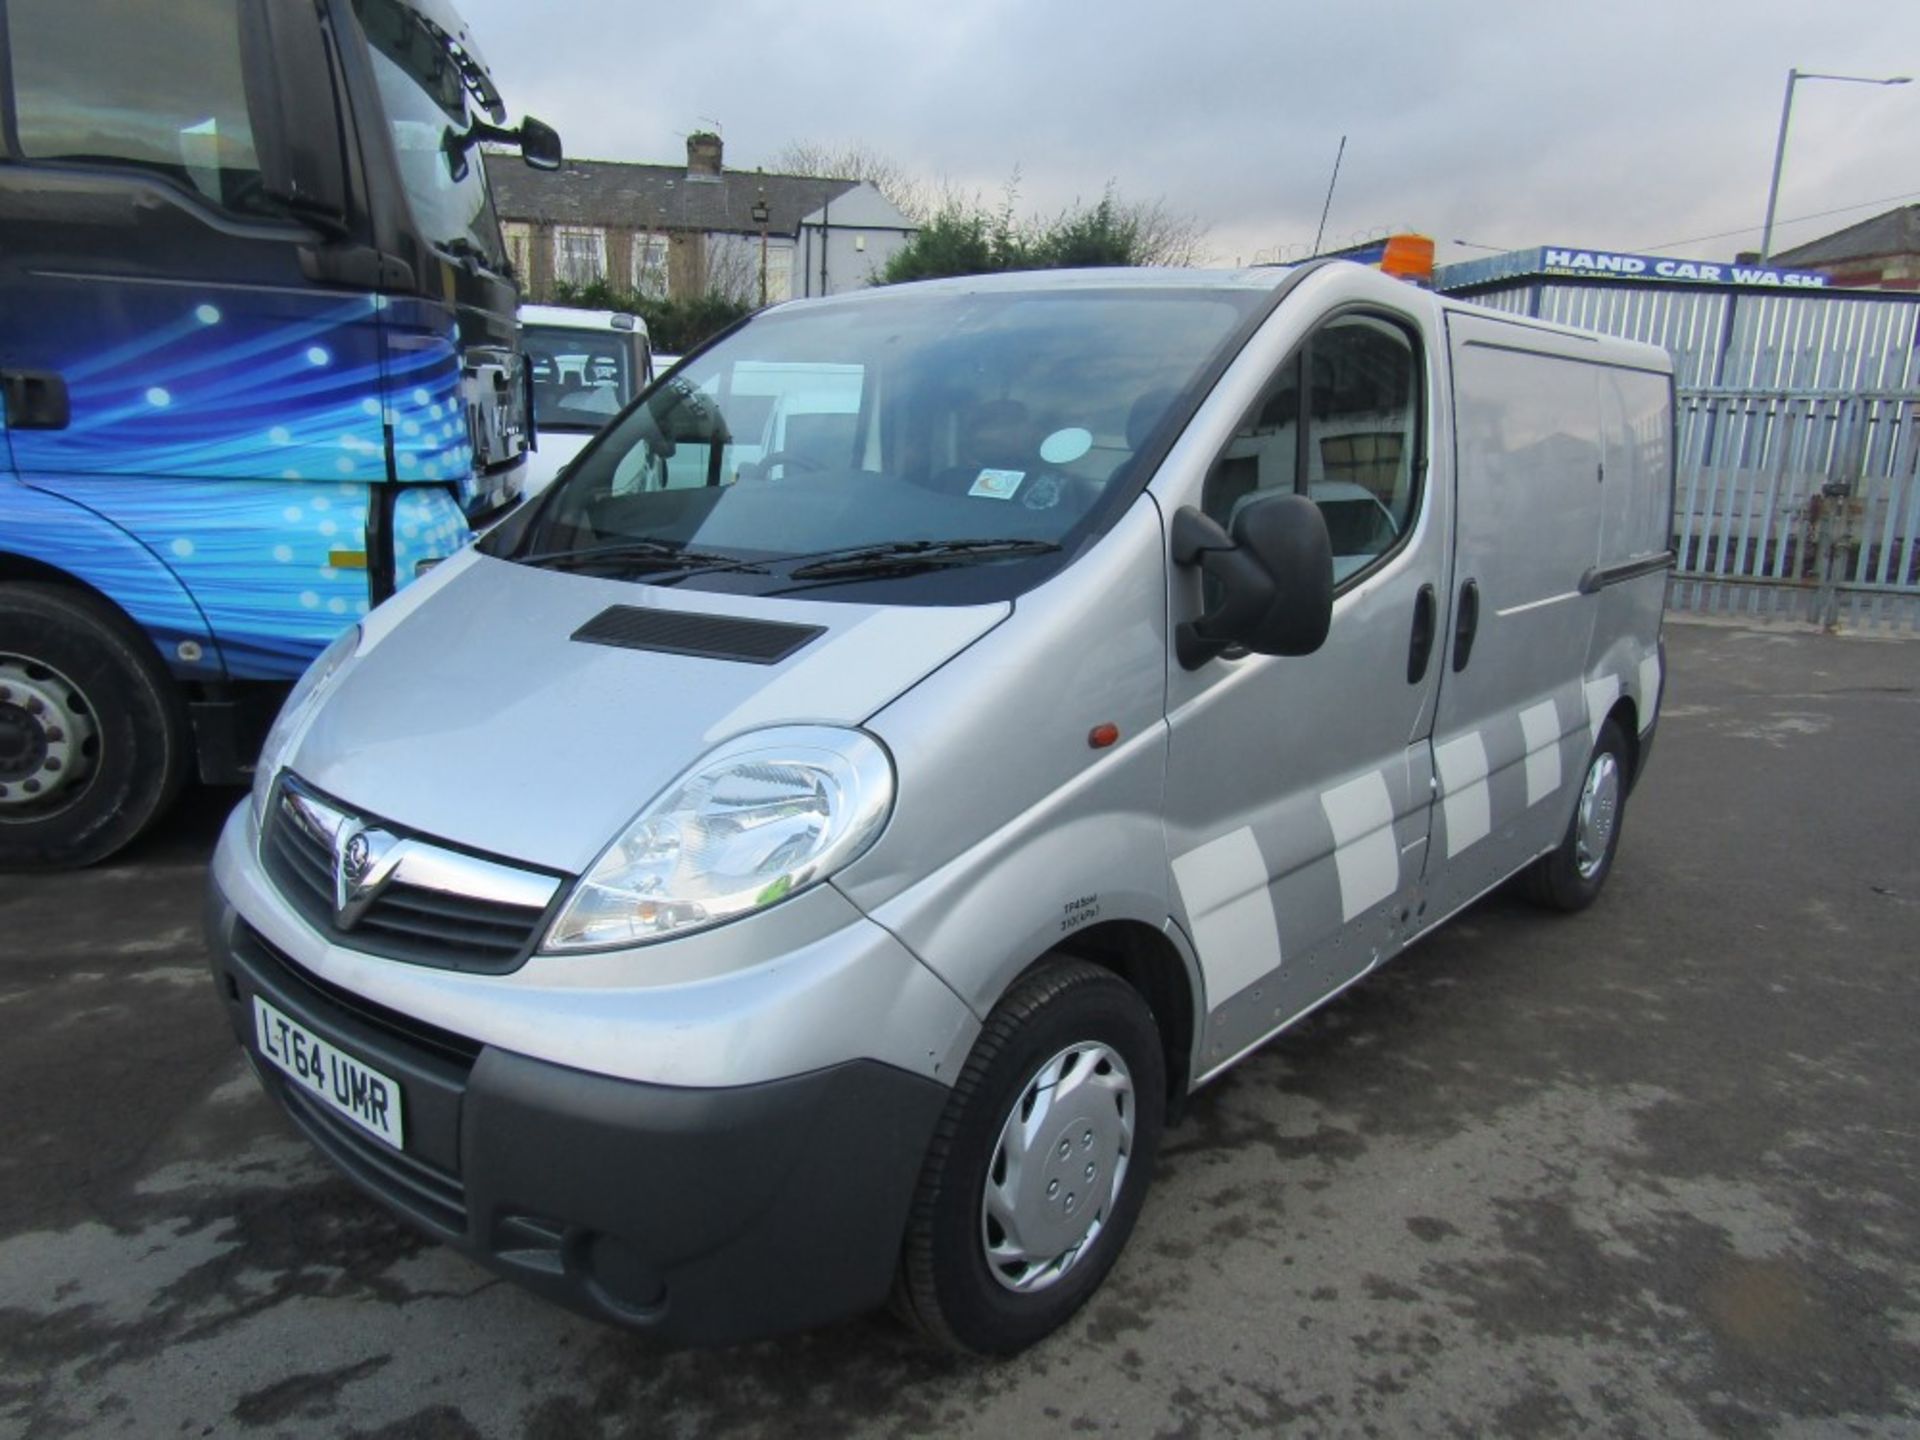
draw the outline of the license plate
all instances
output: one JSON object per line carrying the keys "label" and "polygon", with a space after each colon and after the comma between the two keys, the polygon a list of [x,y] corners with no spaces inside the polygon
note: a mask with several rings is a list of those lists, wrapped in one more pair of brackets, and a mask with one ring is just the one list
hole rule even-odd
{"label": "license plate", "polygon": [[262,1057],[299,1084],[308,1093],[361,1128],[399,1150],[403,1145],[402,1097],[399,1085],[392,1079],[357,1060],[255,995],[253,1001],[257,1045]]}

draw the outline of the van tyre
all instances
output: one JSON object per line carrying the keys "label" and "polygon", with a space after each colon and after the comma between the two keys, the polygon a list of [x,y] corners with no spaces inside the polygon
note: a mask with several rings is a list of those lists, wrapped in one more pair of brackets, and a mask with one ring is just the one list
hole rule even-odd
{"label": "van tyre", "polygon": [[1096,1290],[1124,1247],[1148,1188],[1165,1112],[1165,1061],[1154,1017],[1139,993],[1113,973],[1083,961],[1056,961],[1025,975],[993,1009],[961,1073],[931,1141],[912,1206],[893,1300],[897,1314],[946,1347],[988,1355],[1015,1354],[1062,1325]]}
{"label": "van tyre", "polygon": [[1538,859],[1524,874],[1525,893],[1538,905],[1567,912],[1580,911],[1595,901],[1610,872],[1619,843],[1632,762],[1622,730],[1611,718],[1602,725],[1580,787],[1565,837],[1554,851]]}
{"label": "van tyre", "polygon": [[56,869],[89,865],[115,852],[139,834],[176,797],[186,777],[186,729],[180,701],[150,644],[115,611],[82,592],[51,584],[0,585],[0,869]]}

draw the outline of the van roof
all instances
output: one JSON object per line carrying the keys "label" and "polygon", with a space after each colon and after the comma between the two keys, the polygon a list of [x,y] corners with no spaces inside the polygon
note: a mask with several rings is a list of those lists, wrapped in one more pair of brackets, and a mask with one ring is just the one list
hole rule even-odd
{"label": "van roof", "polygon": [[[811,307],[872,300],[892,292],[933,293],[1027,293],[1127,289],[1144,291],[1273,290],[1299,269],[1294,264],[1225,269],[1203,269],[1176,267],[1099,267],[1075,269],[1051,269],[950,277],[790,301],[778,308]],[[1368,265],[1325,256],[1326,267],[1372,274],[1396,293],[1411,291],[1437,318],[1449,311],[1508,324],[1543,337],[1578,343],[1567,351],[1571,357],[1669,372],[1672,358],[1660,347],[1521,316],[1408,285]]]}
{"label": "van roof", "polygon": [[1440,310],[1511,327],[1515,330],[1559,342],[1576,342],[1575,348],[1591,354],[1560,350],[1568,357],[1672,373],[1672,354],[1661,346],[1559,323],[1551,322],[1475,303],[1467,299],[1439,296]]}
{"label": "van roof", "polygon": [[[1121,288],[1174,290],[1221,289],[1263,290],[1275,288],[1291,271],[1291,267],[1245,267],[1238,269],[1199,269],[1184,267],[1091,267],[1074,269],[1047,269],[960,276],[913,282],[910,287],[876,287],[824,298],[828,301],[850,295],[870,297],[896,289],[911,289],[914,293],[1007,292]],[[816,297],[796,304],[824,303],[821,297]]]}

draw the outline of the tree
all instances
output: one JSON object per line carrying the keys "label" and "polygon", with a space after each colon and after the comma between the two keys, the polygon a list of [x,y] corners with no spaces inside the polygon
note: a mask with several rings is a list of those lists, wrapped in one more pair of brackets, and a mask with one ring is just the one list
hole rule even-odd
{"label": "tree", "polygon": [[880,284],[958,274],[1083,265],[1194,265],[1202,261],[1205,229],[1195,216],[1172,213],[1161,200],[1128,202],[1120,198],[1111,182],[1094,206],[1074,205],[1049,222],[1015,220],[1014,205],[1020,173],[1016,170],[997,209],[945,182],[929,182],[911,174],[903,165],[862,142],[831,143],[803,139],[787,144],[774,159],[784,173],[870,182],[921,230],[915,240],[891,259],[879,278]]}
{"label": "tree", "polygon": [[1196,216],[1171,212],[1161,200],[1125,203],[1115,200],[1110,186],[1107,198],[1134,228],[1134,264],[1191,268],[1206,263],[1206,227]]}
{"label": "tree", "polygon": [[674,298],[647,296],[614,286],[602,279],[583,286],[556,284],[553,303],[635,313],[646,322],[653,350],[681,355],[724,329],[755,308],[752,302],[712,289],[697,296]]}
{"label": "tree", "polygon": [[869,182],[906,217],[917,224],[926,221],[940,206],[935,187],[909,172],[905,167],[862,142],[832,143],[804,139],[790,142],[774,156],[775,169],[785,174]]}
{"label": "tree", "polygon": [[1128,203],[1119,198],[1111,185],[1093,207],[1072,206],[1050,221],[1016,221],[1013,207],[1017,174],[998,209],[988,210],[976,196],[970,199],[950,193],[908,244],[892,256],[878,280],[884,284],[944,276],[1046,268],[1193,264],[1198,256],[1201,232],[1196,221],[1172,215],[1160,202]]}
{"label": "tree", "polygon": [[1013,218],[1011,185],[999,210],[987,211],[977,196],[969,198],[950,193],[905,246],[892,255],[875,283],[886,284],[945,276],[1038,268],[1031,237]]}

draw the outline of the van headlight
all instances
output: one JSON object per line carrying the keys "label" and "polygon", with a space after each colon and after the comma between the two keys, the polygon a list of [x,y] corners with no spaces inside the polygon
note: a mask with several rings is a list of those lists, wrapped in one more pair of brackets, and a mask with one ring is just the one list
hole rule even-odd
{"label": "van headlight", "polygon": [[285,756],[284,752],[297,740],[309,719],[349,661],[357,655],[363,632],[357,622],[339,634],[314,660],[289,693],[268,732],[255,767],[251,801],[255,828],[262,826],[273,779]]}
{"label": "van headlight", "polygon": [[894,774],[890,758],[875,740],[855,730],[797,725],[758,731],[726,743],[689,770],[644,808],[579,881],[545,937],[543,951],[562,952],[625,947],[704,929],[776,903],[833,874],[865,851],[883,829],[894,799]]}

